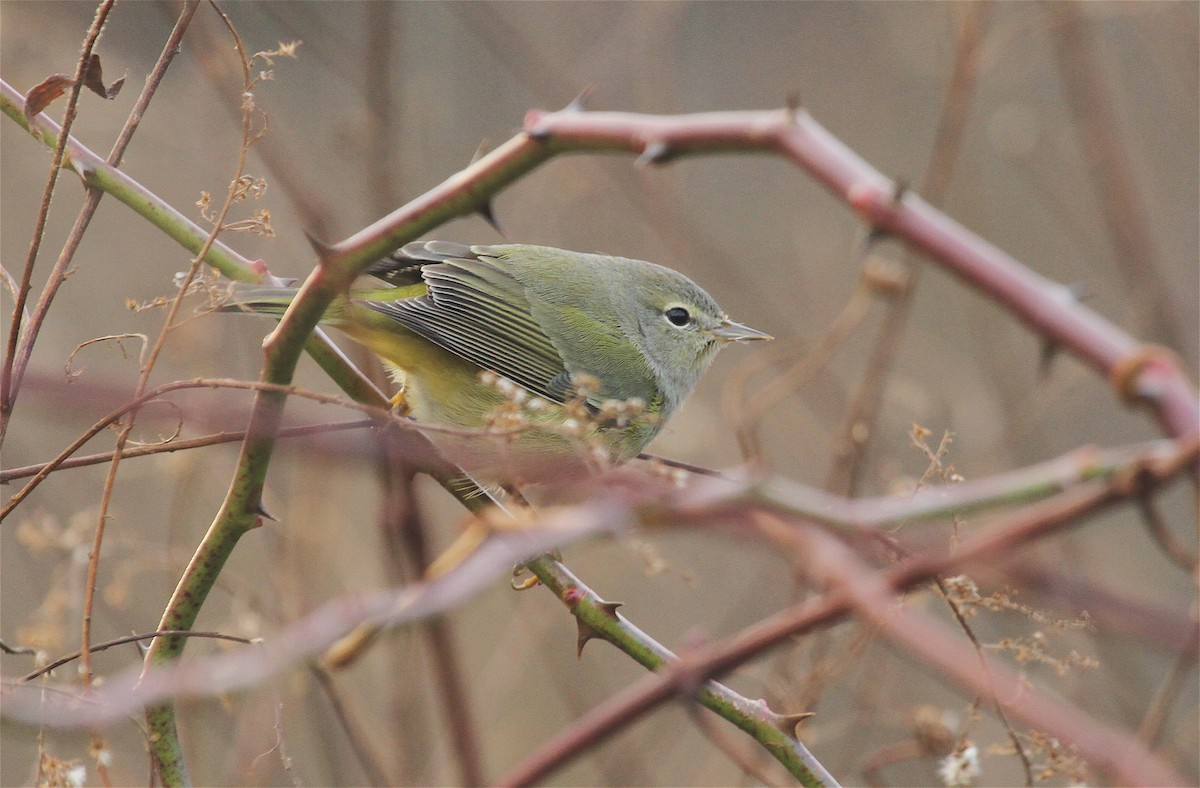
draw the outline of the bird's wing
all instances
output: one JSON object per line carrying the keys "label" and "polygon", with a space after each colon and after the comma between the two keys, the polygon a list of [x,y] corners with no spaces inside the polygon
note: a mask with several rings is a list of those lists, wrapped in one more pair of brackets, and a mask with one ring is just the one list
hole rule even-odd
{"label": "bird's wing", "polygon": [[475,257],[469,246],[453,242],[439,241],[409,243],[400,249],[372,264],[364,273],[390,283],[395,286],[404,286],[423,283],[422,272],[424,267],[454,258],[471,259]]}
{"label": "bird's wing", "polygon": [[570,374],[561,355],[532,314],[524,286],[485,256],[476,258],[465,246],[445,245],[414,259],[408,246],[403,250],[408,266],[418,265],[429,294],[395,301],[361,301],[363,305],[396,320],[408,329],[447,350],[514,382],[535,394],[557,402],[565,402],[571,393]]}

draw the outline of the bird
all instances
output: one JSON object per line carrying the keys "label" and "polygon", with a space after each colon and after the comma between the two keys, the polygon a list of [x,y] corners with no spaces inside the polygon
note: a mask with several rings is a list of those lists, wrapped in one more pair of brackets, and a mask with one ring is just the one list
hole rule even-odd
{"label": "bird", "polygon": [[[509,445],[543,459],[563,456],[564,449],[604,454],[619,463],[641,452],[690,394],[718,351],[727,344],[772,339],[770,335],[732,320],[703,288],[676,270],[641,260],[524,244],[472,245],[442,241],[409,243],[364,271],[384,286],[352,290],[328,309],[322,320],[379,355],[400,388],[394,404],[418,422],[468,430],[508,428],[521,436]],[[222,310],[281,315],[299,290],[234,282]],[[492,460],[495,471],[508,464],[508,459]]]}

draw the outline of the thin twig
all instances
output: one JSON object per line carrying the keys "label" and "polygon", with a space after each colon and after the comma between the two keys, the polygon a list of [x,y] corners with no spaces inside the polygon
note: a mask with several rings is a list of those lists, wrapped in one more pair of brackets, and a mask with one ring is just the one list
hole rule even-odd
{"label": "thin twig", "polygon": [[365,733],[353,718],[334,685],[332,676],[323,668],[315,664],[310,664],[308,668],[333,709],[334,714],[370,785],[381,786],[396,784],[395,780],[389,780],[379,764],[383,761],[372,749]]}
{"label": "thin twig", "polygon": [[1161,258],[1146,210],[1147,201],[1139,189],[1139,180],[1132,152],[1122,142],[1122,125],[1113,103],[1113,93],[1103,81],[1104,68],[1097,58],[1087,9],[1068,2],[1041,7],[1053,22],[1048,26],[1054,35],[1054,53],[1057,57],[1066,100],[1080,147],[1089,164],[1087,171],[1092,177],[1106,234],[1112,249],[1112,259],[1131,295],[1137,294],[1150,320],[1150,337],[1179,346],[1194,329],[1178,325],[1175,320],[1182,310],[1169,308],[1181,293],[1173,292],[1163,280],[1160,262]]}
{"label": "thin twig", "polygon": [[[91,685],[92,677],[89,645],[96,585],[108,510],[122,451],[133,428],[137,413],[135,408],[129,411],[128,417],[118,437],[100,500],[97,523],[88,563],[82,610],[80,675],[85,688]],[[118,166],[129,142],[175,54],[198,5],[198,0],[185,5],[155,65],[106,162],[113,167]],[[100,190],[91,189],[72,236],[60,257],[57,281],[53,279],[43,297],[45,308],[40,301],[34,318],[45,314],[54,291],[65,278],[65,271],[103,194]],[[145,392],[156,359],[181,304],[191,280],[190,276],[177,295],[164,326],[141,372],[134,394],[135,400]],[[193,276],[203,258],[202,253],[193,265]],[[32,344],[33,336],[28,336],[27,341]]]}
{"label": "thin twig", "polygon": [[894,586],[832,537],[817,530],[806,531],[796,545],[833,585],[835,594],[851,603],[856,613],[878,627],[881,633],[947,678],[973,691],[1005,704],[1008,710],[1028,723],[1074,745],[1087,762],[1096,765],[1119,782],[1127,784],[1183,784],[1182,777],[1160,761],[1132,735],[1107,726],[1082,711],[1032,689],[1020,676],[991,659],[987,675],[970,667],[972,651],[949,634],[945,627],[927,614],[895,605]]}
{"label": "thin twig", "polygon": [[[196,254],[182,283],[168,310],[161,329],[140,371],[133,398],[137,400],[144,394],[158,358],[174,325],[192,282],[199,272],[205,257],[223,226],[236,197],[250,147],[253,143],[251,109],[248,104],[243,118],[242,137],[238,160],[228,187],[226,197],[217,214],[213,229],[206,242]],[[124,448],[135,425],[140,406],[135,406],[129,410],[117,438],[98,508],[97,524],[92,548],[90,552],[84,594],[81,640],[84,650],[81,662],[81,673],[85,686],[91,682],[90,659],[86,649],[89,641],[96,583],[107,516]],[[181,36],[191,16],[190,12],[180,19],[175,31]],[[249,64],[245,63],[247,78],[244,88],[247,93],[253,88],[253,81],[249,79]],[[147,651],[147,658],[157,651],[157,639]],[[176,47],[170,47],[170,51],[164,51],[163,57],[169,60]],[[157,736],[151,742],[161,741],[163,737]],[[148,82],[147,89],[152,91],[153,87]],[[172,628],[164,625],[162,629]]]}
{"label": "thin twig", "polygon": [[[178,635],[190,637],[219,639],[248,644],[253,644],[255,640],[218,632],[163,630],[141,634],[136,634],[117,638],[90,646],[89,650],[93,653],[101,652],[113,647],[134,642],[139,642],[169,635]],[[21,682],[28,682],[52,671],[70,662],[80,658],[82,652],[78,651],[58,659],[22,677]]]}
{"label": "thin twig", "polygon": [[1149,494],[1138,497],[1138,509],[1145,527],[1168,559],[1193,576],[1200,570],[1200,557],[1186,548],[1174,535],[1162,517],[1153,499]]}
{"label": "thin twig", "polygon": [[[871,289],[864,276],[839,314],[816,341],[787,369],[772,379],[748,398],[744,394],[746,378],[754,366],[769,363],[766,354],[755,363],[743,365],[731,380],[726,390],[724,409],[727,413],[736,414],[736,429],[738,441],[743,457],[749,460],[761,459],[761,445],[756,433],[767,410],[814,376],[829,363],[838,349],[861,324],[871,305]],[[865,255],[870,250],[868,246],[863,249]]]}
{"label": "thin twig", "polygon": [[[104,195],[104,191],[98,187],[87,185],[83,202],[71,231],[50,274],[23,334],[13,370],[13,394],[21,385],[33,347],[59,288],[66,281],[69,269],[84,235]],[[183,9],[145,83],[144,87],[119,134],[105,162],[111,168],[118,168],[137,128],[169,65],[179,50],[180,43],[200,0],[188,0]]]}
{"label": "thin twig", "polygon": [[[852,496],[857,490],[860,471],[869,443],[874,436],[876,421],[886,384],[907,325],[922,269],[915,253],[909,250],[902,264],[908,278],[903,287],[890,291],[887,311],[880,325],[871,351],[863,366],[863,376],[851,397],[838,437],[834,442],[834,457],[824,485],[831,492]],[[957,37],[955,59],[938,120],[932,155],[922,182],[921,192],[932,206],[941,205],[948,189],[961,145],[971,98],[975,89],[980,49],[991,8],[990,3],[980,2],[962,5],[965,16]]]}
{"label": "thin twig", "polygon": [[[399,567],[405,557],[421,577],[425,575],[434,556],[412,484],[415,471],[411,463],[411,435],[382,429],[377,435],[380,459],[379,468],[386,495],[380,524],[392,559],[389,563],[393,577],[399,580]],[[472,714],[472,706],[452,628],[446,618],[431,618],[424,627],[433,664],[432,670],[453,749],[461,783],[465,785],[481,785],[485,782],[477,727]],[[366,637],[364,631],[350,637]],[[373,633],[367,640],[374,641]]]}
{"label": "thin twig", "polygon": [[17,290],[8,339],[0,375],[0,445],[4,441],[19,383],[15,376],[18,359],[18,341],[21,336],[21,323],[31,286],[33,270],[43,237],[52,197],[67,148],[70,130],[76,116],[79,96],[84,84],[84,77],[92,58],[93,50],[115,0],[102,0],[82,46],[74,80],[69,91],[63,122],[56,141],[49,171],[20,283]]}
{"label": "thin twig", "polygon": [[1144,715],[1137,732],[1138,739],[1148,748],[1157,749],[1159,738],[1172,707],[1182,691],[1189,674],[1195,669],[1197,658],[1196,652],[1190,653],[1183,651],[1176,655],[1168,673],[1161,683]]}
{"label": "thin twig", "polygon": [[[245,438],[247,432],[243,430],[215,433],[191,439],[178,439],[124,449],[123,455],[125,459],[155,455],[240,441]],[[374,421],[361,419],[352,421],[331,422],[280,429],[280,438],[303,437],[372,427]],[[90,466],[111,461],[114,452],[103,452],[64,460],[56,465],[59,470]],[[0,484],[35,475],[43,470],[49,463],[39,463],[0,471]]]}
{"label": "thin twig", "polygon": [[[217,378],[198,378],[163,384],[111,411],[79,436],[53,459],[42,465],[21,490],[11,497],[0,512],[0,521],[4,520],[37,486],[80,448],[131,410],[169,392],[197,388],[226,388],[300,397],[324,404],[331,404],[360,412],[407,429],[469,437],[493,436],[498,437],[517,434],[522,429],[492,431],[427,424],[418,425],[406,418],[393,413],[385,407],[363,404],[337,396],[327,395],[294,386],[264,382]],[[428,466],[432,474],[435,455],[428,453],[418,455],[424,469]],[[443,475],[450,479],[452,475],[447,471]],[[247,428],[246,432],[249,436],[253,432]]]}
{"label": "thin twig", "polygon": [[[952,597],[942,577],[937,577],[934,582],[942,597],[947,603],[957,623],[969,639],[977,655],[981,669],[990,684],[991,675],[984,649],[967,620],[958,601]],[[1009,720],[1002,704],[993,690],[991,697],[993,708],[1022,765],[1026,786],[1032,788],[1034,781],[1032,765],[1023,743]]]}

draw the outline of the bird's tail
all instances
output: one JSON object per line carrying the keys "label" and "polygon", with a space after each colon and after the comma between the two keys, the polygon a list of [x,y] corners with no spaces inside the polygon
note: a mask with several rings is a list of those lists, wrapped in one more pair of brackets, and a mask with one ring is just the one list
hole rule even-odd
{"label": "bird's tail", "polygon": [[219,310],[225,312],[243,312],[278,316],[282,316],[298,292],[296,287],[263,285],[239,282],[232,282],[228,284],[227,295]]}

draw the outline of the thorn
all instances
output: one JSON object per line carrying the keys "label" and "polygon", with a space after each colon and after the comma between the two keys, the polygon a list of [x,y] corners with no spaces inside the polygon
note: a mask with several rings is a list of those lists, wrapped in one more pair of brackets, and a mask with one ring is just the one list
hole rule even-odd
{"label": "thorn", "polygon": [[260,500],[255,504],[254,510],[257,514],[267,520],[274,522],[278,522],[278,519],[269,513],[265,508],[260,498]]}
{"label": "thorn", "polygon": [[619,602],[612,602],[600,600],[597,605],[604,613],[614,620],[617,620],[617,609],[623,606],[623,603]]}
{"label": "thorn", "polygon": [[1038,377],[1039,383],[1045,383],[1049,376],[1054,361],[1062,347],[1058,342],[1052,340],[1048,340],[1042,343],[1039,356],[1038,371]]}
{"label": "thorn", "polygon": [[802,713],[784,714],[775,714],[774,719],[776,725],[786,734],[793,736],[797,735],[795,732],[798,725],[809,718],[815,716],[815,712],[800,712]]}
{"label": "thorn", "polygon": [[[1054,361],[1061,350],[1061,344],[1053,340],[1047,340],[1041,345],[1038,368],[1038,378],[1040,383],[1044,383],[1048,378]],[[1064,300],[1069,303],[1078,303],[1085,299],[1088,295],[1089,286],[1087,282],[1077,282],[1064,286],[1061,292]]]}
{"label": "thorn", "polygon": [[483,219],[498,233],[503,237],[505,234],[499,225],[494,213],[491,201],[485,201],[477,207],[475,213]]}
{"label": "thorn", "polygon": [[864,240],[864,254],[877,244],[887,240],[891,234],[887,231],[881,228],[872,226],[869,230]]}
{"label": "thorn", "polygon": [[90,162],[79,156],[74,155],[69,149],[64,156],[63,166],[76,174],[85,186],[90,185],[90,181],[95,175],[97,168]]}
{"label": "thorn", "polygon": [[905,181],[901,179],[897,179],[894,183],[894,190],[892,196],[892,201],[898,205],[902,202],[907,193],[911,190],[911,186]]}
{"label": "thorn", "polygon": [[799,90],[794,90],[789,92],[786,98],[785,107],[789,115],[794,119],[802,106],[802,101]]}
{"label": "thorn", "polygon": [[590,100],[594,91],[594,86],[588,84],[576,97],[563,108],[562,112],[572,112],[576,113],[585,111],[586,107],[586,103]]}
{"label": "thorn", "polygon": [[665,141],[659,140],[655,140],[647,144],[642,153],[635,161],[635,166],[642,166],[664,164],[674,157],[674,153],[671,148]]}
{"label": "thorn", "polygon": [[484,137],[480,142],[476,150],[471,159],[471,163],[473,164],[483,157],[488,151],[490,147],[490,140]]}
{"label": "thorn", "polygon": [[592,639],[602,637],[599,632],[581,619],[577,619],[577,659],[581,659],[582,652],[585,645]]}

